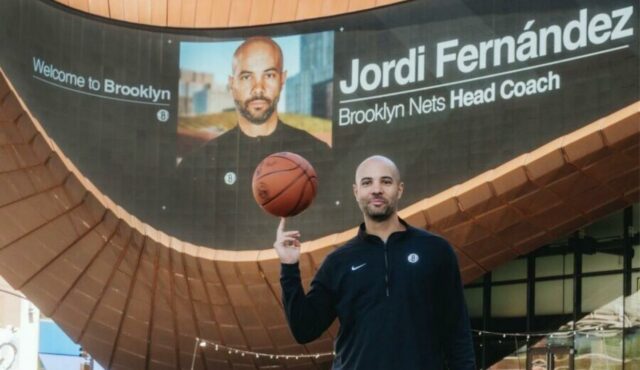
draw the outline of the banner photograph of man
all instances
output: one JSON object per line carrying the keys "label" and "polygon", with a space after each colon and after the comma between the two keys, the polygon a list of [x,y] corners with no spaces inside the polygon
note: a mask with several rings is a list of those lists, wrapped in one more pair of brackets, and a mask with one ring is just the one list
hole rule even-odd
{"label": "banner photograph of man", "polygon": [[[185,113],[178,130],[187,131],[190,123],[209,119],[209,126],[222,133],[207,141],[194,145],[179,159],[176,174],[177,189],[173,210],[178,216],[190,220],[185,224],[186,238],[200,244],[208,244],[219,247],[236,247],[242,249],[253,249],[262,247],[258,230],[273,228],[268,217],[258,206],[252,196],[251,179],[257,164],[269,154],[286,151],[301,155],[313,165],[322,180],[331,161],[330,134],[330,120],[307,115],[293,115],[297,128],[280,115],[281,100],[285,98],[283,92],[289,72],[285,69],[283,49],[271,38],[259,36],[246,39],[234,51],[227,65],[228,74],[226,92],[218,91],[211,100],[218,96],[218,110],[224,99],[233,101],[233,110],[224,107],[219,114],[197,114],[206,100],[201,93],[192,93],[192,114]],[[310,221],[316,213],[313,206],[304,217]],[[213,117],[230,122],[227,128],[223,123],[212,121]],[[319,199],[326,199],[329,194],[321,192]],[[292,98],[288,98],[287,106],[291,105]],[[309,132],[325,134],[317,136]]]}

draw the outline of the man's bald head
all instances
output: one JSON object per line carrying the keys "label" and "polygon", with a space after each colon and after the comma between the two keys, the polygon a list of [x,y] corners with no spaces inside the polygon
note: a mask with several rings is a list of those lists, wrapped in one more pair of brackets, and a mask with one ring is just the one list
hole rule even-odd
{"label": "man's bald head", "polygon": [[283,55],[282,50],[278,44],[268,37],[260,36],[255,36],[247,39],[236,49],[233,56],[232,69],[232,73],[235,74],[239,61],[246,57],[248,55],[257,51],[260,51],[272,54],[274,56],[276,63],[276,68],[280,73],[283,69]]}
{"label": "man's bald head", "polygon": [[401,181],[400,177],[400,173],[398,168],[394,162],[390,159],[384,156],[380,155],[376,155],[369,157],[360,163],[356,170],[355,177],[356,184],[362,176],[364,170],[374,164],[379,164],[384,166],[388,168],[390,172],[393,176],[394,180],[399,183]]}

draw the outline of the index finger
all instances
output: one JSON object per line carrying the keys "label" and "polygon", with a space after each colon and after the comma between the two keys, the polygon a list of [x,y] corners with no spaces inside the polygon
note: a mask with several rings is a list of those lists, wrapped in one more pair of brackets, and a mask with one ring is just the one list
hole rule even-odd
{"label": "index finger", "polygon": [[277,231],[279,232],[277,233],[282,233],[284,231],[285,223],[286,218],[285,217],[281,217],[279,225]]}

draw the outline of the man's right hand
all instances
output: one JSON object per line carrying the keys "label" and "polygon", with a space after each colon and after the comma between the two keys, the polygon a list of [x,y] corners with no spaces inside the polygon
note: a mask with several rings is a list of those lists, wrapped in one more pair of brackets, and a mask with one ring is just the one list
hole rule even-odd
{"label": "man's right hand", "polygon": [[300,243],[299,239],[300,235],[299,231],[284,231],[285,223],[285,218],[282,217],[277,230],[276,240],[274,243],[274,247],[280,259],[281,263],[288,264],[294,264],[298,262],[300,257]]}

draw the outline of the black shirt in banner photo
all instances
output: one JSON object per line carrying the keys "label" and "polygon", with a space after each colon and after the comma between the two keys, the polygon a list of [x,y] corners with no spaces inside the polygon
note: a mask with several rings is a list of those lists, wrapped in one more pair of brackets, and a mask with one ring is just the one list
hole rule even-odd
{"label": "black shirt in banner photo", "polygon": [[252,191],[252,179],[254,170],[261,161],[270,154],[286,151],[295,153],[305,158],[315,168],[319,181],[318,193],[316,199],[309,209],[295,217],[295,221],[308,236],[314,236],[314,231],[322,231],[323,214],[332,208],[330,203],[332,198],[328,175],[332,160],[331,150],[328,145],[307,132],[278,121],[276,128],[270,135],[253,137],[247,135],[237,126],[192,152],[182,160],[177,169],[176,178],[177,187],[173,215],[182,219],[180,230],[175,232],[183,238],[194,243],[227,249],[264,249],[269,247],[278,219],[262,210],[254,199]]}

